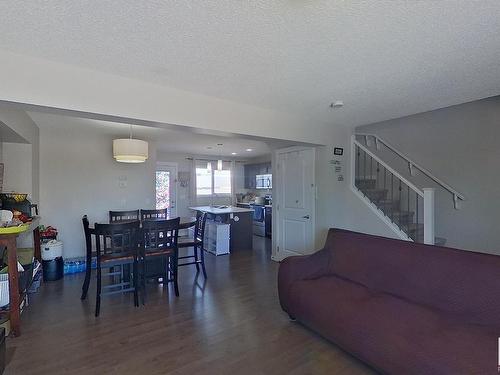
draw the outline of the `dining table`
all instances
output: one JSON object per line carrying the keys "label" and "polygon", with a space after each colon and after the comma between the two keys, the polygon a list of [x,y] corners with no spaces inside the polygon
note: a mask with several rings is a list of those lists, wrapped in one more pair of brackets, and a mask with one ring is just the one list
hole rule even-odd
{"label": "dining table", "polygon": [[[85,280],[83,288],[85,290],[84,295],[86,295],[90,282],[90,278],[92,263],[92,257],[94,253],[91,248],[87,247],[86,252],[86,273]],[[196,217],[191,217],[180,217],[179,230],[188,229],[196,225]],[[143,221],[163,221],[167,219],[161,218],[148,218]],[[113,222],[117,224],[121,224],[136,221],[138,220],[127,220],[125,221]],[[94,226],[90,226],[89,229],[90,233],[92,234],[94,230]],[[111,224],[107,221],[105,222],[99,222],[96,224]],[[167,220],[174,218],[175,217],[168,217]],[[142,228],[142,221],[141,226]]]}

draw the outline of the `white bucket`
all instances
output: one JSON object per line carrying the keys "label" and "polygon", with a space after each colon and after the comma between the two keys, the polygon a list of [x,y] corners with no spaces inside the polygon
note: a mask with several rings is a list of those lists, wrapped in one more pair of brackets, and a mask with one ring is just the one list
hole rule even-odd
{"label": "white bucket", "polygon": [[58,257],[62,256],[63,249],[63,245],[62,241],[54,240],[52,240],[45,243],[42,246],[42,260],[53,260]]}

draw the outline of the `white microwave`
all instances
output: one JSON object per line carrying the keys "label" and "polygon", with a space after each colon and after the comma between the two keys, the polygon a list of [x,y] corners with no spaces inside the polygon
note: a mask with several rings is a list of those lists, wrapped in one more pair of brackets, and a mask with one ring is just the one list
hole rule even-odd
{"label": "white microwave", "polygon": [[263,175],[256,175],[256,189],[272,189],[272,174],[265,174]]}

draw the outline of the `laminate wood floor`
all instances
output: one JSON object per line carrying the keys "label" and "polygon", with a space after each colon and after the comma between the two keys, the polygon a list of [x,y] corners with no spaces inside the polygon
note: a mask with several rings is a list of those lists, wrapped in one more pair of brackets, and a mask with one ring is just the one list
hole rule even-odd
{"label": "laminate wood floor", "polygon": [[7,366],[5,374],[253,374],[375,374],[370,369],[340,349],[299,324],[291,322],[279,306],[276,283],[278,264],[270,260],[269,240],[255,237],[254,251],[236,251],[229,256],[206,256],[208,280],[204,281],[202,274],[197,276],[194,266],[180,268],[180,298],[175,297],[172,286],[149,285],[148,304],[135,309],[131,295],[104,296],[99,319],[94,317],[95,280],[93,277],[87,301],[79,301],[84,274],[67,275],[63,280],[44,284],[31,300],[31,304],[22,316],[22,337],[7,340]]}

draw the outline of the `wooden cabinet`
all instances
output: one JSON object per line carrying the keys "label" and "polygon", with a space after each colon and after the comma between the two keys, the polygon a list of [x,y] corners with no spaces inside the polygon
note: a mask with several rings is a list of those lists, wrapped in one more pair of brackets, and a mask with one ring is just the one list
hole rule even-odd
{"label": "wooden cabinet", "polygon": [[256,189],[256,175],[267,174],[272,174],[271,163],[269,162],[266,163],[250,164],[244,165],[244,187],[247,189]]}

